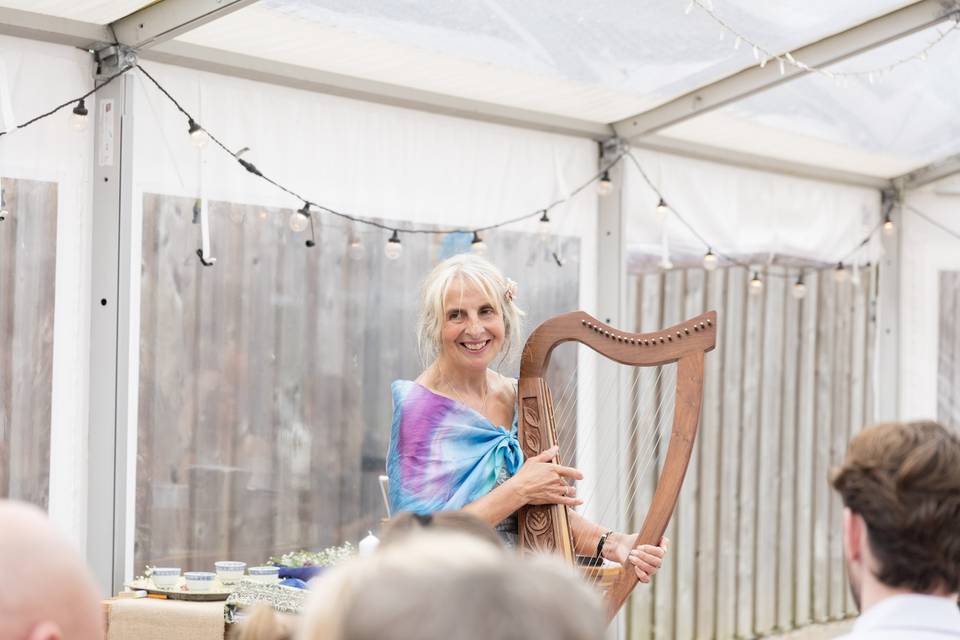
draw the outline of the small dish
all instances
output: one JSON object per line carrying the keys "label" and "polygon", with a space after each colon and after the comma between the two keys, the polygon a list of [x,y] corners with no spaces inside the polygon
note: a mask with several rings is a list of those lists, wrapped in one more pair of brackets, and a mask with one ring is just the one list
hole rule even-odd
{"label": "small dish", "polygon": [[279,567],[275,566],[260,566],[258,567],[250,567],[248,570],[251,579],[257,582],[271,584],[279,581]]}

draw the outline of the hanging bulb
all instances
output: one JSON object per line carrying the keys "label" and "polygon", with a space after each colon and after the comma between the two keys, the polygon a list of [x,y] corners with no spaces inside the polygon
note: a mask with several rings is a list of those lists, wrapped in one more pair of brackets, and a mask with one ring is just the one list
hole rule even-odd
{"label": "hanging bulb", "polygon": [[760,57],[760,53],[759,49],[757,45],[753,45],[753,55],[755,59],[755,60],[759,61]]}
{"label": "hanging bulb", "polygon": [[663,256],[658,264],[659,268],[665,271],[672,269],[674,266],[671,260],[667,256]]}
{"label": "hanging bulb", "polygon": [[77,131],[82,131],[86,129],[89,120],[88,111],[85,105],[84,99],[81,98],[73,109],[72,111],[73,115],[71,118],[71,127]]}
{"label": "hanging bulb", "polygon": [[851,284],[855,287],[859,287],[861,283],[860,274],[859,263],[855,262],[852,267]]}
{"label": "hanging bulb", "polygon": [[668,206],[665,202],[663,198],[661,197],[656,207],[656,216],[658,223],[663,223],[668,215],[670,210]]}
{"label": "hanging bulb", "polygon": [[289,228],[295,233],[299,233],[305,230],[309,226],[311,213],[309,203],[305,202],[303,207],[291,214],[289,221]]}
{"label": "hanging bulb", "polygon": [[386,257],[390,260],[395,260],[399,258],[402,252],[402,247],[400,239],[399,240],[398,230],[394,230],[392,235],[386,244],[384,252]]}
{"label": "hanging bulb", "polygon": [[348,255],[351,260],[358,261],[362,260],[365,256],[365,250],[364,246],[358,237],[354,236],[351,240],[348,249]]}
{"label": "hanging bulb", "polygon": [[685,9],[684,12],[685,15],[689,15],[692,11],[694,6],[694,0],[691,0]]}
{"label": "hanging bulb", "polygon": [[483,241],[478,232],[474,231],[472,240],[471,241],[471,252],[476,255],[482,256],[486,254],[488,250],[487,244]]}
{"label": "hanging bulb", "polygon": [[871,85],[875,84],[875,75],[873,72],[869,72],[868,75],[868,80]]}
{"label": "hanging bulb", "polygon": [[779,66],[779,72],[781,76],[785,75],[785,66],[784,59],[782,58],[778,58]]}
{"label": "hanging bulb", "polygon": [[925,50],[919,54],[919,60],[922,61],[926,61],[927,59],[927,51]]}
{"label": "hanging bulb", "polygon": [[605,170],[597,184],[597,193],[601,196],[605,196],[609,194],[612,190],[613,185],[611,180],[609,176],[609,171]]}
{"label": "hanging bulb", "polygon": [[5,189],[0,188],[0,222],[3,222],[9,215],[5,198]]}
{"label": "hanging bulb", "polygon": [[717,267],[718,261],[717,256],[711,251],[713,250],[709,248],[703,259],[703,263],[704,269],[710,272],[714,271]]}
{"label": "hanging bulb", "polygon": [[766,65],[768,61],[768,59],[769,58],[765,57],[760,61],[760,68],[764,68]]}
{"label": "hanging bulb", "polygon": [[755,271],[749,284],[749,290],[751,295],[757,295],[762,292],[763,287],[763,283],[760,278],[759,273]]}
{"label": "hanging bulb", "polygon": [[257,214],[258,219],[265,221],[267,220],[269,216],[269,212],[265,209],[261,209]]}
{"label": "hanging bulb", "polygon": [[801,300],[805,297],[807,292],[807,288],[803,281],[803,277],[802,272],[793,286],[792,293],[795,299]]}
{"label": "hanging bulb", "polygon": [[742,43],[742,36],[738,35],[737,35],[734,41],[734,50],[739,50],[740,47]]}
{"label": "hanging bulb", "polygon": [[539,218],[538,233],[543,237],[548,236],[551,231],[551,221],[548,215],[548,212],[545,208],[542,212],[542,216]]}
{"label": "hanging bulb", "polygon": [[207,133],[192,119],[189,119],[188,124],[189,125],[188,132],[191,138],[191,140],[194,146],[199,149],[204,147],[209,137]]}
{"label": "hanging bulb", "polygon": [[894,223],[891,218],[888,212],[884,217],[884,221],[882,227],[884,234],[888,236],[892,235],[895,229]]}
{"label": "hanging bulb", "polygon": [[844,282],[848,279],[849,275],[842,262],[838,262],[838,263],[834,271],[834,277],[836,282],[840,283]]}

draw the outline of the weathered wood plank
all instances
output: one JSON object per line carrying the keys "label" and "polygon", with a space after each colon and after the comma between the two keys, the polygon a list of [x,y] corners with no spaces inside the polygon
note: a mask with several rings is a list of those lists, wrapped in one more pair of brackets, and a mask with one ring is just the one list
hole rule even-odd
{"label": "weathered wood plank", "polygon": [[742,547],[739,531],[739,514],[740,504],[737,491],[741,458],[740,449],[742,413],[742,395],[745,363],[744,358],[744,346],[746,322],[748,273],[742,268],[726,269],[726,288],[727,294],[724,318],[725,327],[722,347],[717,354],[722,356],[724,376],[722,402],[722,429],[719,455],[720,495],[717,544],[718,554],[717,583],[717,611],[716,638],[733,638],[737,632],[738,552]]}
{"label": "weathered wood plank", "polygon": [[774,267],[769,269],[765,284],[761,365],[761,375],[759,387],[760,413],[758,436],[757,526],[754,563],[756,584],[756,606],[754,632],[767,635],[776,625],[777,597],[777,557],[781,541],[778,535],[779,496],[782,468],[780,462],[782,422],[781,424],[784,362],[783,354],[785,297],[787,292],[784,270]]}
{"label": "weathered wood plank", "polygon": [[718,545],[721,486],[721,456],[723,404],[723,393],[725,377],[723,366],[724,335],[728,328],[726,308],[726,274],[724,270],[717,270],[706,276],[706,297],[705,310],[715,309],[720,311],[717,328],[717,349],[705,359],[704,395],[698,440],[699,454],[699,482],[698,519],[699,525],[696,585],[697,595],[696,638],[714,638],[716,623],[716,612],[719,553]]}
{"label": "weathered wood plank", "polygon": [[939,275],[939,298],[940,304],[938,328],[938,372],[937,413],[939,421],[949,424],[954,424],[954,391],[956,387],[956,369],[953,365],[955,347],[955,343],[958,342],[951,315],[956,308],[957,292],[957,278],[955,272],[941,271]]}
{"label": "weathered wood plank", "polygon": [[757,542],[758,507],[760,412],[760,389],[763,354],[765,297],[768,281],[760,294],[751,293],[748,297],[744,339],[742,346],[744,353],[744,369],[742,395],[742,410],[738,491],[739,502],[737,580],[737,633],[744,637],[752,637],[755,630],[757,595],[755,546]]}
{"label": "weathered wood plank", "polygon": [[799,272],[792,269],[786,271],[783,319],[783,345],[781,357],[783,362],[781,424],[781,444],[779,452],[779,484],[777,544],[777,594],[776,627],[784,631],[794,628],[794,609],[796,598],[796,563],[800,551],[798,547],[797,493],[798,487],[797,458],[799,448],[798,409],[798,375],[802,355],[800,347],[801,303],[793,294],[794,284]]}
{"label": "weathered wood plank", "polygon": [[[852,382],[851,361],[853,334],[852,320],[853,302],[856,287],[847,279],[836,284],[836,320],[834,324],[834,361],[832,366],[834,378],[832,404],[831,442],[829,468],[833,468],[841,462],[845,453],[850,431],[850,393]],[[842,532],[842,504],[837,493],[829,489],[829,554],[830,558],[829,615],[832,619],[844,618],[846,590],[844,582],[846,569],[843,553]],[[828,474],[819,481],[828,486]]]}
{"label": "weathered wood plank", "polygon": [[813,478],[814,493],[813,570],[813,605],[814,621],[827,621],[830,611],[830,510],[833,497],[826,481],[831,459],[833,412],[833,396],[835,381],[833,369],[836,333],[835,328],[837,312],[836,297],[836,283],[831,275],[821,271],[818,284],[818,303],[820,307],[817,330],[817,365],[815,373],[816,399]]}

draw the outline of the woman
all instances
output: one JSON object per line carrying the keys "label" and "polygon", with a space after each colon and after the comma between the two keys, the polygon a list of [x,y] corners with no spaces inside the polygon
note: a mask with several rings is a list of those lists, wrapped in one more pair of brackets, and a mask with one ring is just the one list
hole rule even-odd
{"label": "woman", "polygon": [[[584,477],[578,469],[555,464],[556,446],[524,462],[517,436],[517,382],[489,368],[497,360],[499,364],[519,348],[521,312],[515,302],[517,284],[505,278],[494,265],[476,255],[466,254],[449,258],[435,267],[422,286],[418,341],[421,352],[430,363],[415,382],[399,380],[392,384],[394,411],[387,465],[390,484],[389,495],[392,512],[409,511],[420,513],[461,509],[494,526],[508,544],[517,544],[517,510],[526,505],[563,504],[572,507],[582,504],[568,480]],[[668,543],[665,538],[659,547],[645,545],[633,550],[635,536],[611,531],[584,519],[571,509],[570,524],[577,553],[632,565],[640,581],[647,583],[660,565]]]}

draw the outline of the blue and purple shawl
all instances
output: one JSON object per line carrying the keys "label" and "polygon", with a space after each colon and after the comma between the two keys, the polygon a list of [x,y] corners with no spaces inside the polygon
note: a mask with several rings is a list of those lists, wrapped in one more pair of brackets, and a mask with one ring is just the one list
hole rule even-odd
{"label": "blue and purple shawl", "polygon": [[510,432],[495,425],[478,412],[452,399],[436,394],[416,382],[398,380],[392,383],[393,417],[387,467],[391,512],[411,511],[421,513],[459,509],[485,495],[495,487],[499,469],[504,466],[509,476],[515,474],[523,462],[523,455],[517,437],[516,416]]}

